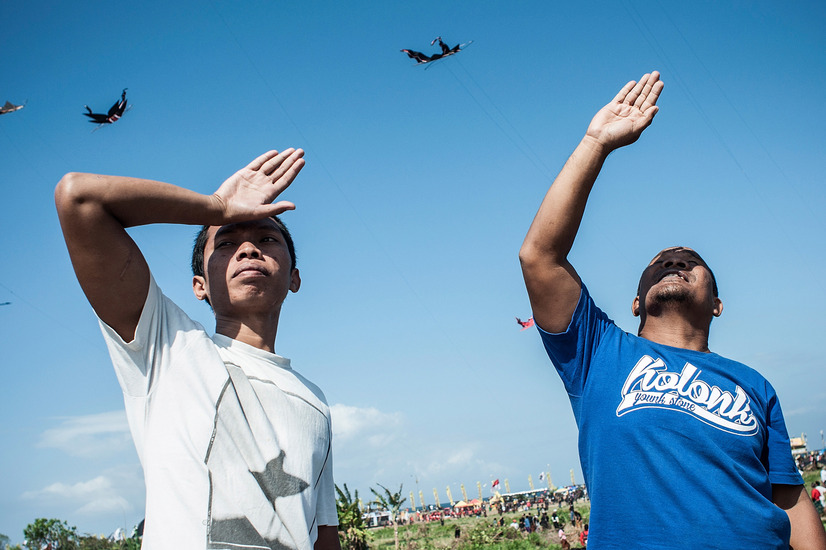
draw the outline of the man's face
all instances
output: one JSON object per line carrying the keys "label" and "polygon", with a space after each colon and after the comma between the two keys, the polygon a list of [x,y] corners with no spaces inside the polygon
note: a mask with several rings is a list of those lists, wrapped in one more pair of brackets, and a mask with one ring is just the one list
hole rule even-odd
{"label": "man's face", "polygon": [[707,304],[714,315],[718,315],[716,308],[720,301],[714,295],[714,284],[712,274],[707,265],[694,250],[684,247],[672,247],[664,250],[657,254],[644,271],[640,279],[638,295],[634,302],[634,314],[656,313],[658,309],[669,305],[685,303],[698,304]]}
{"label": "man's face", "polygon": [[193,277],[193,289],[199,300],[208,297],[216,315],[231,313],[237,309],[279,312],[288,291],[296,292],[301,284],[298,269],[291,270],[291,257],[284,237],[274,220],[266,219],[209,228],[204,253],[204,277]]}

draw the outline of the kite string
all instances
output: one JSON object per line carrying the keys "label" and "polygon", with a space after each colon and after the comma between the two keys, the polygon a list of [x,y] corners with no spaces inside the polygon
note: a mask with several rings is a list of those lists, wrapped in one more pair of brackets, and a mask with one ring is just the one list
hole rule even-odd
{"label": "kite string", "polygon": [[[85,335],[80,332],[76,329],[76,325],[68,323],[61,319],[54,316],[13,290],[5,284],[0,281],[0,287],[4,288],[8,293],[16,298],[12,305],[19,302],[24,304],[33,310],[41,317],[61,327],[67,332],[71,333],[79,340],[89,345],[90,350],[100,353],[100,347]],[[37,129],[36,124],[31,130],[39,139],[46,149],[51,151],[50,157],[55,158],[62,162],[68,171],[71,165],[63,155],[61,151],[54,149]],[[18,153],[21,158],[26,159],[27,155],[8,134],[5,128],[0,127],[3,134],[12,146]],[[42,163],[36,162],[28,162],[28,166],[33,168],[38,172],[42,170]]]}
{"label": "kite string", "polygon": [[[379,240],[356,206],[350,199],[331,172],[324,163],[318,150],[313,149],[311,141],[306,137],[288,111],[281,102],[273,89],[247,51],[242,45],[229,25],[211,0],[210,4],[236,44],[278,105],[303,142],[307,144],[307,148],[314,151],[314,164],[318,165],[328,178],[364,228],[379,251],[387,260],[392,269],[402,281],[425,312],[433,321],[435,326],[442,323],[415,289],[393,258]],[[458,353],[468,370],[473,370],[469,359],[448,333],[440,332],[441,337],[446,338],[451,348]]]}
{"label": "kite string", "polygon": [[[472,76],[460,62],[456,60],[462,69],[467,73],[468,77],[481,92],[525,146],[524,148],[520,146],[484,107],[455,74],[453,75],[462,86],[486,114],[519,151],[532,163],[546,180],[550,183],[554,182],[555,177],[530,145],[528,141],[524,139],[518,130],[501,111],[493,100],[487,95],[482,87],[474,80]],[[616,242],[614,236],[609,232],[603,233],[603,239],[612,245],[612,250],[621,250],[620,243]],[[622,261],[629,270],[636,273],[637,268],[636,264],[632,263],[630,258],[626,256],[622,256]],[[526,152],[525,148],[531,153]]]}
{"label": "kite string", "polygon": [[[94,349],[96,353],[100,354],[100,347],[97,343],[93,343],[87,336],[79,332],[72,326],[63,322],[62,320],[53,316],[37,306],[14,291],[4,283],[0,282],[0,287],[4,288],[8,293],[15,297],[15,299],[25,304],[43,317],[52,321],[74,335],[78,339],[90,345],[90,349]],[[13,304],[17,302],[12,302]]]}
{"label": "kite string", "polygon": [[[553,182],[555,177],[530,145],[528,141],[524,139],[518,130],[501,111],[493,100],[485,93],[484,89],[475,80],[467,69],[456,59],[456,63],[464,70],[468,77],[480,91],[490,104],[507,124],[518,138],[524,144],[525,148],[520,146],[478,100],[475,96],[459,78],[455,75],[451,69],[448,69],[457,81],[463,87],[482,110],[499,129],[502,133],[534,166],[549,183]],[[616,242],[610,231],[603,234],[603,239],[612,245],[612,250],[621,250],[620,243]],[[628,269],[636,273],[637,268],[636,264],[632,263],[630,258],[626,256],[622,256],[622,260]],[[531,153],[529,155],[525,149]]]}
{"label": "kite string", "polygon": [[[644,25],[640,23],[643,19],[632,3],[625,1],[626,9],[640,33],[665,64],[676,83],[683,91],[702,119],[717,139],[722,147],[740,171],[756,197],[763,203],[768,216],[773,220],[778,232],[782,234],[801,259],[800,265],[810,266],[808,262],[804,261],[805,256],[800,248],[799,239],[793,239],[788,232],[787,227],[778,217],[778,210],[771,207],[771,203],[748,173],[737,157],[725,138],[717,128],[700,103],[695,97],[690,86],[683,81],[678,70],[652,32]],[[724,93],[722,94],[731,108],[741,120],[745,122],[743,117]],[[705,67],[703,66],[718,89],[722,91],[722,89]],[[683,39],[696,58],[697,55],[680,32]],[[820,285],[820,290],[826,290],[826,286]],[[785,177],[785,173],[779,169],[781,176]],[[765,154],[770,157],[767,150],[763,147]],[[754,132],[746,125],[753,134]],[[758,144],[762,143],[757,139]]]}
{"label": "kite string", "polygon": [[[479,100],[476,96],[465,84],[448,65],[448,70],[454,78],[486,115],[499,129],[502,133],[523,155],[527,160],[533,164],[543,177],[549,181],[553,181],[553,177],[550,172],[549,168],[542,162],[541,158],[533,149],[529,143],[521,134],[484,90],[476,81],[471,74],[457,58],[454,62],[460,66],[468,78],[484,97],[510,129],[511,133],[506,130],[484,105]],[[519,141],[515,140],[510,133],[516,136]]]}
{"label": "kite string", "polygon": [[701,58],[696,52],[667,11],[660,6],[663,13],[677,32],[680,38],[689,50],[695,59],[715,86],[728,105],[751,135],[765,156],[780,174],[785,183],[793,189],[801,204],[808,210],[814,220],[820,221],[820,217],[816,215],[809,201],[805,199],[799,189],[789,178],[784,170],[761,140],[757,134],[737,108],[735,103],[731,100],[723,87],[718,83],[713,74],[703,62]]}

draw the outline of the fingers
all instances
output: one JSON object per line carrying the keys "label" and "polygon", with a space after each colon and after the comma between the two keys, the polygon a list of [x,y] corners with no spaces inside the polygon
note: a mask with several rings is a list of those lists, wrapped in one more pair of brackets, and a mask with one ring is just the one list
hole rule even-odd
{"label": "fingers", "polygon": [[263,163],[260,169],[264,174],[276,179],[281,178],[279,177],[303,157],[304,151],[300,149],[289,148],[272,157]]}
{"label": "fingers", "polygon": [[261,205],[255,209],[254,213],[247,217],[251,219],[261,219],[280,215],[287,211],[295,210],[296,207],[294,203],[287,201],[279,201],[272,204],[267,204]]}
{"label": "fingers", "polygon": [[304,151],[300,149],[289,148],[279,153],[276,149],[269,151],[259,156],[246,167],[254,171],[263,171],[265,175],[271,176],[277,171],[279,167],[284,166],[288,168],[304,155]]}
{"label": "fingers", "polygon": [[278,151],[272,150],[261,155],[251,162],[246,168],[256,171],[260,169],[265,163],[274,157],[278,155]]}
{"label": "fingers", "polygon": [[[634,106],[644,111],[641,107],[651,99],[651,93],[653,89],[658,82],[659,74],[655,71],[645,79],[644,85],[640,93],[637,97],[634,103]],[[659,96],[659,90],[656,95]],[[653,101],[657,101],[655,97]],[[660,85],[659,89],[661,89]]]}
{"label": "fingers", "polygon": [[[285,162],[279,165],[270,177],[273,183],[279,189],[279,193],[288,187],[295,179],[305,164],[304,159],[294,154],[287,159],[291,162]],[[295,153],[303,153],[303,151],[299,150]]]}
{"label": "fingers", "polygon": [[660,74],[656,71],[643,75],[639,82],[631,81],[625,85],[615,98],[614,101],[639,108],[643,112],[655,104],[663,87],[663,83],[659,80]]}
{"label": "fingers", "polygon": [[620,91],[614,98],[614,102],[623,103],[628,95],[637,83],[634,81],[629,81]]}
{"label": "fingers", "polygon": [[650,74],[645,74],[636,84],[626,97],[624,103],[635,106],[638,99],[643,96],[647,86],[650,86],[648,82],[651,76]]}
{"label": "fingers", "polygon": [[641,103],[640,110],[647,115],[649,108],[650,110],[653,106],[655,110],[654,113],[656,113],[657,107],[655,106],[661,92],[665,84],[661,81],[657,81],[651,88],[650,92],[645,96],[645,100]]}
{"label": "fingers", "polygon": [[286,211],[293,210],[296,208],[294,203],[287,201],[280,201],[271,205],[271,215],[279,215]]}
{"label": "fingers", "polygon": [[263,174],[270,183],[274,185],[275,196],[288,187],[295,179],[305,164],[303,157],[305,152],[301,149],[288,148],[280,153],[274,149],[258,157],[247,166],[247,169],[260,176]]}

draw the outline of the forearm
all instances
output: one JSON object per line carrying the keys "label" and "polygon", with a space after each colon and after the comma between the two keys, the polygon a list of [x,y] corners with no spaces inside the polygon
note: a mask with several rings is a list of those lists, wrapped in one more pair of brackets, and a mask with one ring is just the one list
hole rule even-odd
{"label": "forearm", "polygon": [[204,195],[167,183],[136,178],[77,173],[68,173],[60,180],[55,193],[57,207],[63,224],[81,224],[86,220],[110,218],[124,228],[154,223],[205,224],[220,221],[220,202],[212,195]]}
{"label": "forearm", "polygon": [[68,251],[79,283],[98,316],[127,341],[132,339],[146,296],[149,279],[149,269],[141,252],[126,231],[126,227],[162,222],[192,224],[208,223],[214,216],[213,199],[169,184],[141,179],[74,173],[62,177],[55,190],[55,202]]}
{"label": "forearm", "polygon": [[570,251],[579,228],[591,190],[608,154],[607,149],[593,138],[585,136],[569,158],[546,194],[524,240],[520,254],[523,265],[527,262],[560,265],[565,261]]}
{"label": "forearm", "polygon": [[609,151],[592,138],[586,136],[577,147],[549,189],[533,221],[521,248],[519,258],[535,321],[542,328],[551,332],[563,332],[569,324],[580,295],[581,283],[578,275],[567,259],[581,222],[590,192]]}
{"label": "forearm", "polygon": [[318,536],[314,546],[314,550],[341,550],[340,540],[338,534],[338,530],[337,526],[332,526],[320,525],[318,528]]}
{"label": "forearm", "polygon": [[76,173],[66,174],[56,186],[55,201],[66,244],[79,282],[97,315],[127,341],[132,337],[145,300],[149,278],[149,269],[141,252],[126,231],[128,227],[156,223],[166,223],[214,226],[266,218],[295,208],[289,201],[273,202],[293,181],[304,165],[303,150],[290,148],[280,153],[273,149],[259,156],[224,182],[213,195],[205,195],[163,182],[134,178]]}
{"label": "forearm", "polygon": [[567,258],[577,233],[591,189],[609,153],[616,149],[633,143],[650,124],[658,110],[655,104],[663,87],[657,71],[643,76],[639,82],[631,81],[624,86],[611,102],[598,111],[589,125],[586,134],[559,174],[549,190],[529,230],[520,252],[520,259],[527,279],[533,278],[532,270],[537,268],[540,276],[549,267],[560,267],[572,274]]}

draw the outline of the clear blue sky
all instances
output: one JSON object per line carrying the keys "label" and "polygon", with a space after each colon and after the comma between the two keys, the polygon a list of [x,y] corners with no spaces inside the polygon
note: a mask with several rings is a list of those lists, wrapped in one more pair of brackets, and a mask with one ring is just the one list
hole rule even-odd
{"label": "clear blue sky", "polygon": [[[476,483],[508,478],[512,490],[528,489],[528,477],[550,469],[555,485],[581,480],[573,417],[564,391],[534,331],[519,332],[513,316],[530,316],[516,251],[545,191],[597,111],[628,81],[657,68],[666,84],[655,121],[636,145],[611,155],[594,192],[571,259],[599,303],[625,330],[637,330],[630,309],[640,271],[659,249],[679,243],[697,248],[715,270],[726,311],[712,326],[711,349],[759,369],[777,388],[792,435],[808,434],[810,447],[819,447],[825,426],[822,322],[826,193],[823,175],[826,5],[821,2],[545,2],[327,2],[223,1],[54,3],[38,0],[5,4],[0,29],[0,101],[27,102],[26,109],[0,117],[0,228],[0,303],[0,358],[5,389],[0,405],[0,532],[20,542],[24,526],[37,517],[59,517],[86,533],[109,533],[143,518],[143,477],[123,417],[122,398],[94,317],[73,276],[53,205],[53,186],[68,170],[156,178],[208,193],[262,151],[297,146],[306,149],[307,167],[284,197],[298,206],[284,217],[296,237],[303,288],[286,303],[276,346],[298,370],[323,388],[333,409],[336,481],[368,497],[374,484],[432,495],[476,493]],[[132,230],[164,291],[211,330],[211,313],[191,295],[188,256],[194,227],[159,226]],[[428,43],[439,34],[449,43],[474,41],[465,51],[424,71],[398,50],[436,51]],[[93,133],[82,106],[105,111],[127,86],[131,108],[119,122]]]}

